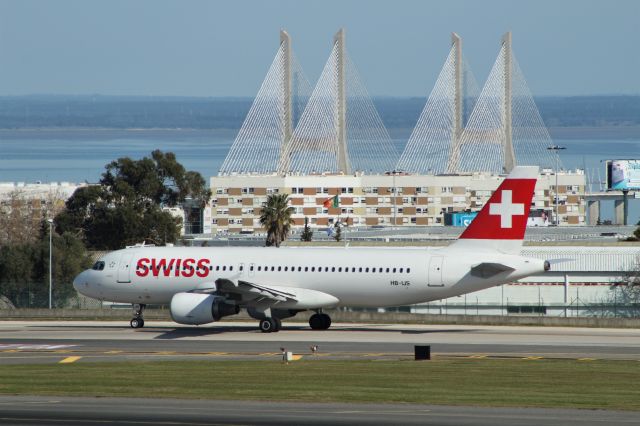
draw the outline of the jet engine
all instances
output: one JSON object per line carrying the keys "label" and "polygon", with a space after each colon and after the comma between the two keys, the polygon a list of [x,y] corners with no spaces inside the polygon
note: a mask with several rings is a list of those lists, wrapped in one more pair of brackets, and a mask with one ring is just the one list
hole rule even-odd
{"label": "jet engine", "polygon": [[206,294],[181,292],[173,295],[170,305],[170,313],[173,320],[178,323],[184,324],[197,325],[209,323],[220,320],[223,317],[233,315],[239,313],[239,307],[233,304],[227,303],[226,299],[214,295]]}

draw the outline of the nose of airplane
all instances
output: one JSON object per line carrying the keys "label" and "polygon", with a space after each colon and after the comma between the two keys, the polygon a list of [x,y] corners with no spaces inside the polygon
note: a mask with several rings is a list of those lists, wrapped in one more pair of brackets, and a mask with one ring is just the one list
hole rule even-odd
{"label": "nose of airplane", "polygon": [[83,287],[86,287],[87,281],[87,271],[85,270],[76,276],[73,281],[73,286],[75,290],[81,293],[82,293]]}

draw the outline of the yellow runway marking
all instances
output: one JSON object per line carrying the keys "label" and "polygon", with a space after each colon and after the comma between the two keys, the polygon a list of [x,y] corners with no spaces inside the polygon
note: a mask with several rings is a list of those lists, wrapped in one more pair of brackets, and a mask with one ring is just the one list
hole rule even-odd
{"label": "yellow runway marking", "polygon": [[525,360],[539,360],[544,358],[541,356],[531,356],[523,358]]}
{"label": "yellow runway marking", "polygon": [[472,355],[470,356],[469,357],[469,358],[476,359],[484,359],[488,357],[487,355]]}
{"label": "yellow runway marking", "polygon": [[124,352],[120,350],[111,350],[113,351],[108,351],[104,353],[106,354],[118,354]]}
{"label": "yellow runway marking", "polygon": [[303,356],[301,355],[296,354],[292,354],[292,358],[291,359],[292,361],[296,361],[302,359]]}
{"label": "yellow runway marking", "polygon": [[577,361],[594,361],[597,359],[593,358],[578,358]]}
{"label": "yellow runway marking", "polygon": [[72,356],[65,358],[58,363],[62,364],[72,363],[82,358],[83,357],[77,356]]}

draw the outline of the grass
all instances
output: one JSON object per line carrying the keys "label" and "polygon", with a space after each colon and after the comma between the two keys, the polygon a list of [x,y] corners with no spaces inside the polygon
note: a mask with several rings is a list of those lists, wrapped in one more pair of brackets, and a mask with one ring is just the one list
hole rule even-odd
{"label": "grass", "polygon": [[94,363],[84,362],[62,365],[0,365],[0,394],[146,397],[333,402],[413,403],[459,405],[576,408],[640,410],[640,361],[605,361],[494,359],[441,359],[429,361],[355,361],[305,360],[285,365],[277,361],[191,361]]}

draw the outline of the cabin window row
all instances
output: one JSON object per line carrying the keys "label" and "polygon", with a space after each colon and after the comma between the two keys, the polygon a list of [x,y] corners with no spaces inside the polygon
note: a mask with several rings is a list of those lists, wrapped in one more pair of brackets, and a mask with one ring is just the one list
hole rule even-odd
{"label": "cabin window row", "polygon": [[304,267],[300,266],[294,267],[296,266],[257,266],[251,265],[249,269],[251,271],[256,271],[287,272],[332,272],[373,273],[410,273],[410,268],[399,267],[401,268],[393,267],[330,267],[326,266],[324,267],[306,266]]}

